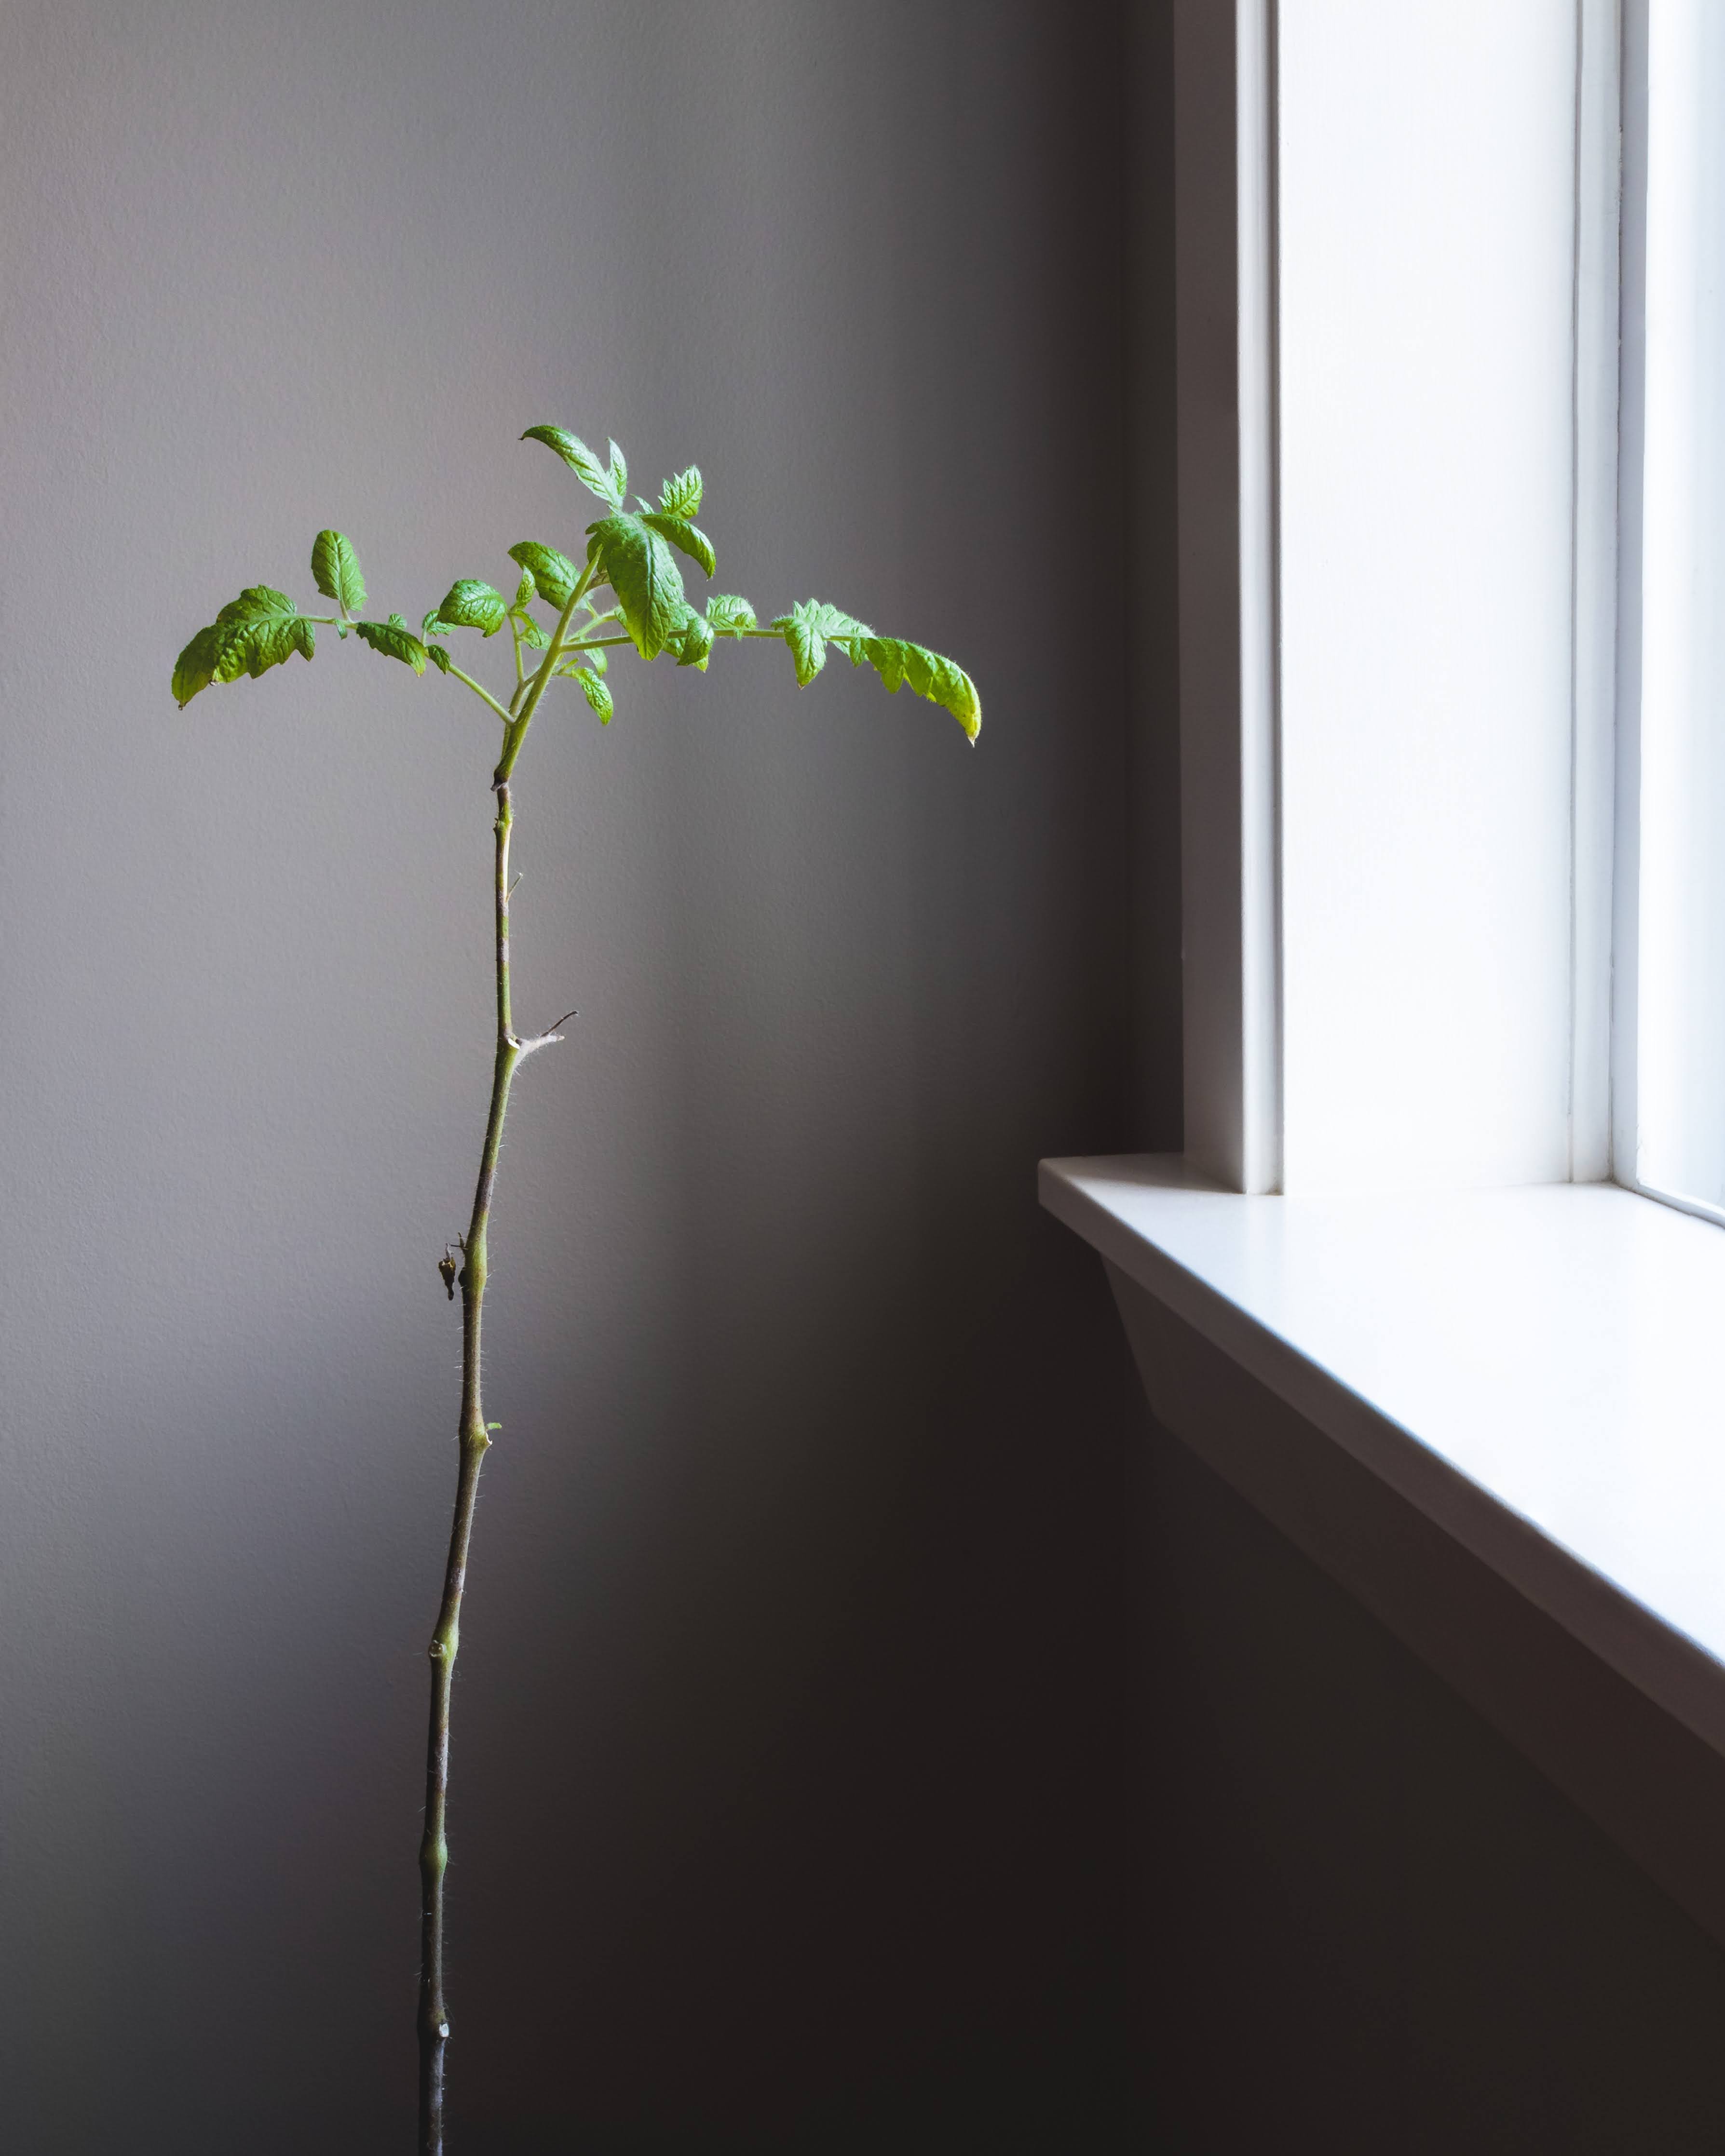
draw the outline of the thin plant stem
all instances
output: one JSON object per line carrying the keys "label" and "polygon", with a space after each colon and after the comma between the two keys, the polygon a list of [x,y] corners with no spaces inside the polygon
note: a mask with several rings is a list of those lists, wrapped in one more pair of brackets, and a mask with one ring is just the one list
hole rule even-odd
{"label": "thin plant stem", "polygon": [[484,1419],[481,1389],[482,1305],[487,1271],[489,1220],[502,1133],[512,1076],[528,1045],[517,1040],[512,1024],[509,932],[509,850],[512,811],[509,785],[497,784],[494,903],[496,927],[497,1039],[492,1091],[480,1171],[459,1280],[463,1306],[462,1381],[458,1431],[459,1465],[456,1495],[441,1606],[430,1649],[430,1696],[424,1833],[420,1854],[422,1927],[419,2011],[420,2156],[443,2156],[444,2062],[450,2028],[444,1989],[443,1932],[451,1685],[459,1640],[460,1617],[479,1476],[490,1440]]}
{"label": "thin plant stem", "polygon": [[459,1280],[463,1306],[462,1387],[458,1429],[458,1480],[442,1601],[430,1650],[430,1686],[424,1829],[420,1854],[421,1887],[421,1960],[417,2023],[420,2056],[419,2137],[420,2156],[444,2156],[445,2056],[451,2029],[444,1986],[444,1884],[448,1859],[446,1831],[451,1688],[480,1469],[490,1445],[481,1392],[482,1307],[488,1265],[489,1219],[503,1123],[514,1071],[525,1055],[559,1036],[554,1031],[523,1043],[513,1033],[511,1003],[509,926],[509,844],[513,814],[509,777],[543,690],[555,669],[577,603],[593,580],[597,564],[590,563],[566,604],[541,665],[529,680],[519,680],[507,710],[451,666],[504,720],[502,753],[494,778],[497,1033],[492,1092],[480,1171]]}

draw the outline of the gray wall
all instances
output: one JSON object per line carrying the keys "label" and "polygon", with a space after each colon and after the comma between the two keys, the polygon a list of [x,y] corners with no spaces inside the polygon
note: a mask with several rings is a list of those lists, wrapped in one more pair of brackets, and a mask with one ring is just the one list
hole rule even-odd
{"label": "gray wall", "polygon": [[[432,1267],[468,1206],[487,1075],[488,721],[464,695],[347,644],[173,710],[172,654],[241,581],[309,594],[308,542],[328,522],[355,538],[378,604],[417,618],[457,573],[499,578],[514,539],[578,540],[589,498],[521,429],[545,418],[622,442],[643,480],[698,459],[726,588],[772,610],[811,591],[960,655],[981,683],[987,725],[974,754],[945,715],[838,667],[799,695],[782,652],[723,651],[707,678],[625,666],[607,732],[568,701],[537,723],[518,786],[518,999],[526,1021],[582,1014],[520,1084],[496,1230],[488,1411],[505,1425],[485,1478],[456,1708],[451,2069],[463,2151],[583,2148],[1106,2147],[1133,2133],[1124,1445],[1138,1410],[1099,1276],[1033,1209],[1034,1158],[1128,1138],[1127,824],[1125,617],[1122,11],[1004,0],[491,1],[12,0],[0,86],[0,435],[4,1363],[0,1562],[0,2037],[8,2145],[27,2151],[381,2149],[406,2138],[425,1659],[452,1488],[456,1324]],[[1168,1141],[1170,1044],[1139,1030],[1140,1136]]]}

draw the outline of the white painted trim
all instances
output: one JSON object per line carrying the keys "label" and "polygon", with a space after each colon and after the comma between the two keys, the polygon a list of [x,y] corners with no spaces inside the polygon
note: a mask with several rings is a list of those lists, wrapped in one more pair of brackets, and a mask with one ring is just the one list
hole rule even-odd
{"label": "white painted trim", "polygon": [[1456,1193],[1249,1198],[1219,1189],[1175,1156],[1043,1161],[1038,1190],[1043,1205],[1470,1550],[1725,1758],[1725,1464],[1717,1445],[1717,1312],[1725,1302],[1725,1240],[1678,1212],[1610,1185],[1549,1185]]}
{"label": "white painted trim", "polygon": [[1611,1023],[1617,617],[1619,325],[1619,244],[1621,187],[1622,28],[1618,0],[1578,0],[1574,427],[1573,681],[1573,685],[1570,1181],[1599,1181],[1611,1173]]}
{"label": "white painted trim", "polygon": [[1184,1078],[1187,1150],[1233,1188],[1274,1188],[1280,1178],[1280,977],[1279,926],[1274,366],[1274,0],[1238,0],[1231,10],[1208,0],[1175,0],[1177,367],[1178,409]]}
{"label": "white painted trim", "polygon": [[1280,723],[1280,588],[1278,495],[1275,0],[1238,0],[1238,346],[1241,525],[1240,572],[1242,1101],[1241,1188],[1247,1193],[1274,1192],[1282,1183]]}
{"label": "white painted trim", "polygon": [[1236,95],[1233,13],[1209,0],[1173,0],[1178,601],[1182,874],[1182,1040],[1186,1151],[1236,1188],[1242,1181],[1238,646],[1238,497],[1237,365]]}
{"label": "white painted trim", "polygon": [[1623,139],[1620,438],[1619,484],[1619,578],[1613,1013],[1613,1177],[1628,1189],[1717,1225],[1725,1225],[1725,1207],[1644,1180],[1641,1070],[1645,1044],[1641,977],[1645,806],[1642,768],[1645,652],[1644,618],[1650,584],[1645,528],[1648,488],[1661,484],[1646,468],[1648,204],[1650,178],[1650,0],[1623,0]]}
{"label": "white painted trim", "polygon": [[1612,1169],[1616,1181],[1638,1189],[1639,1126],[1636,1045],[1639,934],[1643,413],[1645,380],[1645,312],[1648,0],[1624,0],[1621,67],[1622,162],[1620,225],[1619,409],[1617,542],[1618,566],[1612,1029]]}

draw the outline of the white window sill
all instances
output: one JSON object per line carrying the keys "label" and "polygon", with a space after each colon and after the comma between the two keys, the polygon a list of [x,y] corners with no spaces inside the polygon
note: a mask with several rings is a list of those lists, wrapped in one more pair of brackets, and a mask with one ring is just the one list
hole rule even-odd
{"label": "white window sill", "polygon": [[[1043,1162],[1041,1200],[1107,1259],[1152,1404],[1161,1417],[1531,1753],[1721,1939],[1725,1927],[1725,1231],[1611,1185],[1558,1185],[1439,1195],[1246,1198],[1223,1190],[1176,1156]],[[1214,1407],[1225,1389],[1212,1349],[1256,1383]]]}

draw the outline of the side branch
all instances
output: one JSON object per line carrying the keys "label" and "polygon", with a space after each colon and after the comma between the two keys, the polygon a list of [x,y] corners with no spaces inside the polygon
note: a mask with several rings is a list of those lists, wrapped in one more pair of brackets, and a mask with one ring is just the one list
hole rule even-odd
{"label": "side branch", "polygon": [[578,1013],[572,1009],[554,1023],[553,1026],[539,1034],[523,1038],[511,1036],[510,1045],[516,1050],[518,1064],[535,1051],[547,1045],[563,1040],[565,1037],[560,1029]]}
{"label": "side branch", "polygon": [[507,726],[511,721],[510,711],[480,683],[451,660],[447,667],[448,673],[463,684],[476,696]]}

